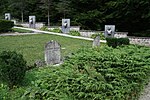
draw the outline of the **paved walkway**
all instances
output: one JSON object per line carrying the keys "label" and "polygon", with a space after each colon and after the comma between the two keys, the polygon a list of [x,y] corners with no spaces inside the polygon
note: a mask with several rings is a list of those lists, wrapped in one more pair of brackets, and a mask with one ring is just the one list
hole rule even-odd
{"label": "paved walkway", "polygon": [[[50,34],[62,36],[67,37],[79,39],[88,40],[93,41],[93,39],[92,38],[88,38],[79,36],[74,36],[66,34],[61,33],[57,33],[45,31],[43,31],[35,29],[28,28],[20,27],[13,27],[15,28],[28,30],[36,32],[34,34]],[[106,40],[100,40],[100,42],[106,43]],[[24,33],[26,34],[22,34],[23,35],[27,35],[27,33]],[[32,34],[34,33],[28,33],[28,34]],[[16,35],[18,35],[17,33]],[[18,34],[20,35],[22,35],[20,34]]]}

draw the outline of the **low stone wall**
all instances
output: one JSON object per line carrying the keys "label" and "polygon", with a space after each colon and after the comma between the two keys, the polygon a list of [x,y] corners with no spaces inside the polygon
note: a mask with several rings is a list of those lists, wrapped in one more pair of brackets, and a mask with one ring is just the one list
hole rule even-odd
{"label": "low stone wall", "polygon": [[98,33],[98,31],[91,31],[81,30],[80,33],[81,36],[86,37],[91,37],[93,33],[94,34]]}
{"label": "low stone wall", "polygon": [[135,44],[147,46],[150,46],[150,37],[136,37],[131,36],[127,37],[129,38],[131,44]]}
{"label": "low stone wall", "polygon": [[[104,31],[91,31],[81,30],[80,33],[81,36],[86,37],[91,37],[92,34],[101,33],[105,34],[104,33]],[[115,33],[114,37],[119,38],[126,38],[128,33],[129,32],[115,32]]]}
{"label": "low stone wall", "polygon": [[[43,27],[44,26],[46,25],[42,22],[36,22],[35,26],[37,30],[38,29],[39,29]],[[27,22],[23,22],[25,23],[15,23],[18,25],[22,25],[24,27],[29,27],[29,23]]]}
{"label": "low stone wall", "polygon": [[[70,29],[72,31],[80,31],[80,26],[71,26]],[[61,26],[50,26],[48,29],[52,30],[57,28],[61,29]]]}
{"label": "low stone wall", "polygon": [[115,32],[114,37],[119,38],[127,38],[128,36],[127,37],[128,32]]}

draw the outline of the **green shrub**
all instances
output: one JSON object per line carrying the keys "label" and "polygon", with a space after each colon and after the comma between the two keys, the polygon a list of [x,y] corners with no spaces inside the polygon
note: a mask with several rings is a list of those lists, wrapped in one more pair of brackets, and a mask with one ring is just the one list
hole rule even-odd
{"label": "green shrub", "polygon": [[0,32],[6,32],[11,31],[11,29],[14,25],[15,24],[11,21],[5,20],[0,20]]}
{"label": "green shrub", "polygon": [[143,86],[148,82],[150,73],[150,48],[146,47],[142,47],[129,45],[130,46],[119,47],[115,49],[110,47],[92,48],[85,48],[81,49],[73,55],[66,60],[62,66],[58,67],[39,69],[33,74],[38,78],[34,81],[32,81],[33,87],[29,88],[22,97],[27,99],[31,99],[36,100],[34,99],[49,100],[62,100],[60,99],[67,100],[137,100]]}
{"label": "green shrub", "polygon": [[49,32],[61,33],[62,33],[61,29],[57,28],[55,28],[48,31],[51,31]]}
{"label": "green shrub", "polygon": [[44,26],[39,29],[43,31],[48,31],[48,28],[45,26]]}
{"label": "green shrub", "polygon": [[76,31],[70,31],[69,34],[70,35],[76,36],[80,36],[80,32]]}
{"label": "green shrub", "polygon": [[105,40],[105,37],[103,33],[102,32],[100,33],[93,34],[92,33],[91,38],[95,39],[93,38],[96,38],[96,36],[100,36],[100,40]]}
{"label": "green shrub", "polygon": [[24,60],[22,55],[21,54],[17,54],[14,50],[13,52],[9,51],[3,51],[0,55],[0,78],[2,81],[7,83],[7,84],[10,88],[10,89],[14,87],[12,86],[19,85],[21,83],[25,75],[26,69],[26,61]]}
{"label": "green shrub", "polygon": [[106,38],[107,44],[107,45],[112,47],[115,48],[118,46],[125,45],[129,45],[129,39],[127,38]]}

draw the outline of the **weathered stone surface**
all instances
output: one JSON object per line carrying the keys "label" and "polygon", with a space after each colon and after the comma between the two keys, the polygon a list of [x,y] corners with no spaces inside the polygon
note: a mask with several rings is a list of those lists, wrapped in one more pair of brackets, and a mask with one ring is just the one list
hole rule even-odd
{"label": "weathered stone surface", "polygon": [[93,41],[93,47],[101,46],[100,45],[100,36],[97,36]]}
{"label": "weathered stone surface", "polygon": [[59,64],[61,61],[61,54],[60,49],[61,51],[61,45],[55,41],[51,40],[53,41],[48,41],[50,42],[46,43],[45,48],[45,61],[47,65]]}

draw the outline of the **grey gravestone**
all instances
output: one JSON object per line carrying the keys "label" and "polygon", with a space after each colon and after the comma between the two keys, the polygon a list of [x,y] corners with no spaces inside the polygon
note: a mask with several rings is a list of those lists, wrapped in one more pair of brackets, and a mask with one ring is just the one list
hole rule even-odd
{"label": "grey gravestone", "polygon": [[62,19],[62,32],[65,33],[69,33],[70,29],[70,19]]}
{"label": "grey gravestone", "polygon": [[11,20],[11,18],[10,13],[5,13],[5,20]]}
{"label": "grey gravestone", "polygon": [[115,25],[105,25],[105,37],[114,37],[115,31]]}
{"label": "grey gravestone", "polygon": [[101,46],[100,45],[100,36],[97,36],[93,41],[93,47]]}
{"label": "grey gravestone", "polygon": [[45,61],[47,65],[59,64],[61,61],[61,54],[60,49],[61,51],[61,45],[55,41],[51,40],[53,41],[48,41],[50,42],[46,43],[45,48]]}
{"label": "grey gravestone", "polygon": [[35,28],[36,18],[35,16],[29,16],[29,27],[31,28]]}

